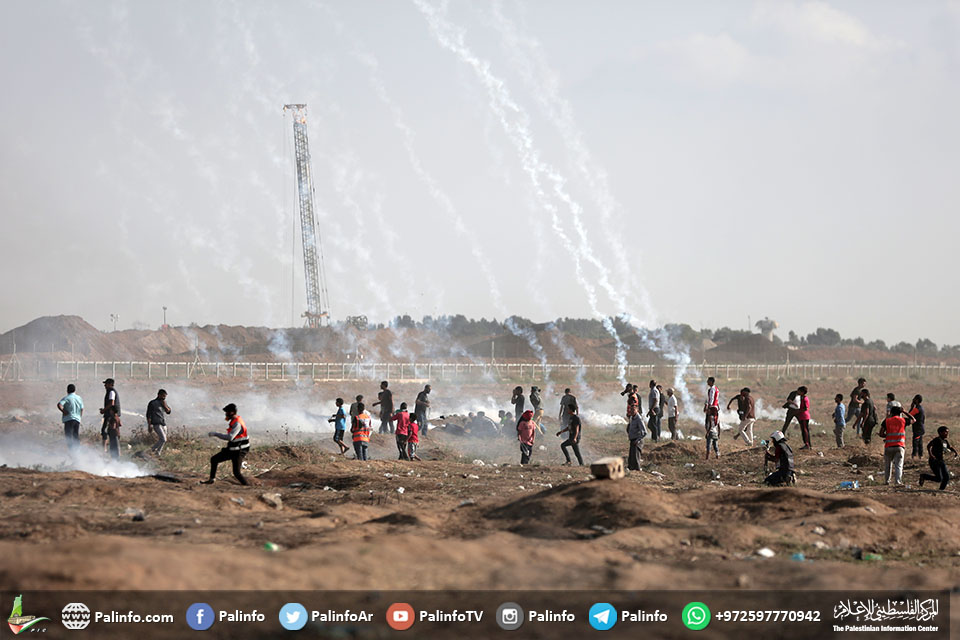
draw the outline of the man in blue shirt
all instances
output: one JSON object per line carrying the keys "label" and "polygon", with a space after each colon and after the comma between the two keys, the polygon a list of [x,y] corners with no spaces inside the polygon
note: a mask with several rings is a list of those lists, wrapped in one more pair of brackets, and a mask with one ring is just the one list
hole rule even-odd
{"label": "man in blue shirt", "polygon": [[835,426],[834,430],[836,441],[836,445],[839,449],[844,447],[844,429],[846,424],[845,413],[845,408],[843,402],[844,397],[843,394],[837,394],[835,397],[836,408],[833,414],[834,426]]}
{"label": "man in blue shirt", "polygon": [[327,421],[334,423],[335,430],[334,435],[334,442],[339,446],[341,456],[350,448],[344,444],[343,440],[346,428],[346,422],[347,414],[343,406],[344,402],[342,398],[336,398],[337,412]]}
{"label": "man in blue shirt", "polygon": [[67,395],[60,400],[57,405],[58,410],[61,412],[67,446],[71,449],[79,443],[79,430],[82,417],[83,407],[83,402],[81,397],[76,394],[76,386],[72,383],[67,386]]}

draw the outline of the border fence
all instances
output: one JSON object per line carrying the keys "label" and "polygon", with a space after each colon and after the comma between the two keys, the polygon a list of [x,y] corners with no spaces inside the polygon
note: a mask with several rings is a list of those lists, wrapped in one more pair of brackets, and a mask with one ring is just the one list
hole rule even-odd
{"label": "border fence", "polygon": [[[637,382],[647,379],[674,379],[681,365],[665,364],[595,365],[521,363],[384,363],[330,362],[202,362],[198,361],[160,362],[134,361],[38,361],[35,366],[0,367],[1,380],[75,380],[111,377],[120,380],[149,379],[228,379],[259,381],[308,381],[389,380],[397,382],[442,381],[478,382],[511,381],[612,381],[620,379],[621,371],[626,379]],[[960,365],[893,365],[806,363],[762,364],[720,364],[702,363],[686,365],[685,377],[729,379],[803,379],[871,377],[884,378],[960,379]]]}

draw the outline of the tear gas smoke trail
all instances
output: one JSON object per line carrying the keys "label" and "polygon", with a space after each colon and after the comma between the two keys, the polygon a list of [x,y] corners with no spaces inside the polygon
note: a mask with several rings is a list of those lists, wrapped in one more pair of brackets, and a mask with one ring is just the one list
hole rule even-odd
{"label": "tear gas smoke trail", "polygon": [[[656,326],[656,315],[647,289],[634,280],[634,271],[625,267],[630,263],[616,228],[612,225],[612,217],[623,209],[610,191],[606,172],[593,159],[583,140],[583,134],[576,125],[571,104],[560,95],[557,76],[547,62],[540,43],[532,37],[519,33],[514,23],[506,17],[499,0],[493,5],[494,23],[499,32],[513,67],[517,69],[548,117],[560,134],[574,160],[574,165],[586,180],[590,191],[599,206],[601,226],[605,237],[610,240],[616,264],[623,267],[617,281],[628,284],[628,290],[637,291],[647,322],[640,321],[640,326]],[[651,346],[677,365],[674,384],[687,407],[692,407],[684,377],[690,362],[689,353],[685,346],[678,346],[666,335]]]}
{"label": "tear gas smoke trail", "polygon": [[550,121],[559,132],[573,159],[573,165],[583,177],[599,208],[601,226],[604,236],[609,242],[615,258],[615,266],[618,270],[617,281],[628,284],[629,290],[637,290],[647,317],[651,322],[655,315],[646,288],[635,282],[633,270],[626,267],[631,263],[613,220],[614,215],[622,212],[622,207],[611,192],[606,171],[595,161],[584,143],[583,135],[576,125],[572,107],[568,101],[560,95],[559,82],[556,74],[547,62],[539,41],[529,35],[519,33],[514,23],[504,14],[501,1],[497,0],[493,5],[494,25],[498,31],[512,67],[518,71]]}
{"label": "tear gas smoke trail", "polygon": [[[545,60],[538,42],[529,38],[518,36],[515,26],[504,16],[499,2],[494,5],[495,24],[514,63],[547,114],[549,120],[554,124],[575,160],[574,164],[586,180],[591,192],[600,206],[601,224],[605,237],[610,239],[617,264],[624,266],[629,263],[618,232],[611,227],[611,217],[620,207],[610,192],[605,171],[596,165],[584,144],[582,134],[576,127],[569,102],[560,97],[556,77]],[[558,198],[566,204],[573,214],[573,221],[582,246],[588,250],[587,259],[599,269],[601,285],[622,312],[629,309],[626,298],[613,288],[607,275],[609,271],[594,256],[582,222],[582,208],[572,198],[564,187],[564,178],[551,169],[549,177]],[[652,347],[677,365],[674,384],[687,406],[692,407],[685,381],[685,375],[690,359],[686,348],[679,348],[662,332]],[[638,286],[639,298],[650,324],[655,324],[655,316],[646,287]],[[626,284],[629,290],[633,290],[635,286],[632,270],[624,269],[618,281]],[[529,57],[523,54],[523,45],[530,51]],[[630,325],[636,327],[628,315]]]}
{"label": "tear gas smoke trail", "polygon": [[352,41],[354,49],[354,55],[368,70],[369,82],[376,95],[392,115],[395,127],[400,131],[405,150],[415,173],[433,199],[453,221],[454,229],[458,236],[469,244],[471,254],[475,259],[490,290],[493,303],[498,312],[504,316],[504,326],[512,333],[528,342],[540,362],[546,364],[546,355],[535,334],[532,330],[519,327],[511,320],[510,315],[503,302],[502,295],[491,266],[480,244],[469,230],[464,220],[451,199],[441,188],[434,177],[424,166],[415,147],[415,134],[407,123],[399,106],[390,98],[379,71],[379,62],[373,54],[364,51],[357,38],[348,33],[344,25],[337,20],[337,31]]}
{"label": "tear gas smoke trail", "polygon": [[[259,298],[271,299],[268,290],[249,274],[253,267],[247,258],[237,260],[235,253],[229,248],[236,242],[223,241],[223,234],[232,234],[235,227],[236,212],[230,205],[220,209],[219,225],[221,242],[212,242],[206,238],[214,236],[190,223],[181,221],[174,228],[185,235],[184,240],[195,248],[216,255],[220,264],[230,264],[228,270],[237,275],[242,289],[259,290]],[[79,33],[91,54],[107,68],[118,82],[128,90],[117,92],[122,96],[143,92],[138,89],[134,81],[129,79],[125,71],[116,61],[122,59],[140,59],[142,68],[151,68],[155,65],[148,57],[139,53],[132,42],[127,21],[127,12],[114,10],[114,24],[109,41],[112,45],[106,50],[93,35],[89,28],[79,28]],[[179,123],[178,113],[183,113],[186,109],[178,108],[169,98],[157,101],[160,106],[154,110],[161,127],[176,140],[184,144],[187,156],[193,161],[197,172],[207,183],[212,193],[218,201],[224,202],[226,197],[221,188],[216,166],[207,160],[200,148]],[[140,259],[134,259],[134,264],[141,268]],[[121,112],[127,103],[121,98]],[[130,243],[122,242],[122,246],[134,246]],[[273,304],[268,304],[267,309],[273,309]],[[116,117],[114,122],[119,123],[121,119]],[[122,131],[121,124],[115,124]]]}
{"label": "tear gas smoke trail", "polygon": [[[609,281],[607,269],[595,256],[580,220],[581,209],[564,190],[562,178],[540,159],[529,128],[529,117],[523,108],[512,99],[504,81],[490,72],[489,63],[478,58],[464,43],[464,31],[455,27],[423,0],[413,0],[425,17],[432,33],[439,44],[453,53],[474,70],[482,85],[487,89],[490,99],[489,106],[498,117],[508,137],[514,145],[540,205],[550,214],[552,228],[569,254],[573,257],[576,277],[587,296],[588,304],[615,342],[620,383],[626,382],[626,348],[609,317],[599,311],[595,288],[586,277],[583,267],[584,259],[598,269],[601,285],[613,301],[621,308],[626,308],[625,302]],[[580,240],[578,248],[563,229],[557,208],[541,183],[541,175],[553,183],[554,195],[570,206],[573,214],[575,228]]]}

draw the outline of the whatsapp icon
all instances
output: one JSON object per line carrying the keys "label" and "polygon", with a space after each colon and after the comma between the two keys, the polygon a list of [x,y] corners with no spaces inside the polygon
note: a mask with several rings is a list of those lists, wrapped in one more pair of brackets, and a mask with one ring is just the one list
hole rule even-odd
{"label": "whatsapp icon", "polygon": [[698,602],[691,602],[686,605],[682,612],[682,620],[685,626],[692,630],[701,630],[708,626],[711,620],[711,611],[704,603]]}

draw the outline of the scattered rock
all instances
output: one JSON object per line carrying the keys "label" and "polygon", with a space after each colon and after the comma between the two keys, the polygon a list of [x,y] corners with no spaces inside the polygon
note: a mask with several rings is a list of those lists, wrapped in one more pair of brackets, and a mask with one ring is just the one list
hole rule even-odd
{"label": "scattered rock", "polygon": [[255,528],[261,529],[264,528],[264,522],[261,520],[256,523]]}
{"label": "scattered rock", "polygon": [[467,507],[468,506],[472,506],[476,504],[475,500],[469,498],[463,500],[458,504],[457,508]]}
{"label": "scattered rock", "polygon": [[830,548],[828,544],[821,540],[816,540],[813,544],[814,547],[819,550],[826,550]]}
{"label": "scattered rock", "polygon": [[543,451],[547,450],[545,449],[547,448],[543,445],[539,445],[538,450]]}
{"label": "scattered rock", "polygon": [[695,467],[694,463],[685,463],[684,466],[686,468],[693,468]]}
{"label": "scattered rock", "polygon": [[625,474],[623,466],[623,459],[620,457],[605,457],[598,460],[591,464],[590,469],[593,476],[599,479],[609,479],[613,480],[623,478]]}
{"label": "scattered rock", "polygon": [[183,535],[185,532],[185,530],[181,528],[182,529],[178,529],[174,530],[173,534],[176,535]]}
{"label": "scattered rock", "polygon": [[595,531],[597,531],[605,535],[609,535],[614,533],[614,530],[600,525],[592,525],[590,528]]}
{"label": "scattered rock", "polygon": [[865,510],[871,513],[876,513],[876,511],[873,507],[869,506],[864,506]]}
{"label": "scattered rock", "polygon": [[752,582],[750,576],[746,574],[741,574],[736,580],[736,586],[739,588],[749,588]]}
{"label": "scattered rock", "polygon": [[774,551],[766,547],[756,550],[756,555],[766,558],[771,558],[776,555]]}
{"label": "scattered rock", "polygon": [[702,515],[701,511],[698,509],[694,509],[690,514],[690,518],[695,519],[699,519],[703,516]]}
{"label": "scattered rock", "polygon": [[229,499],[235,503],[241,506],[245,506],[245,502],[243,498],[241,497],[233,497]]}
{"label": "scattered rock", "polygon": [[479,479],[481,478],[477,475],[473,474],[465,474],[464,477],[470,479]]}
{"label": "scattered rock", "polygon": [[478,466],[485,466],[485,462],[483,460],[479,459],[474,459],[472,462],[473,465]]}
{"label": "scattered rock", "polygon": [[524,489],[526,488],[522,485],[518,485],[518,489],[522,491],[526,490]]}
{"label": "scattered rock", "polygon": [[825,529],[821,526],[818,525],[812,529],[812,533],[821,536],[825,535]]}
{"label": "scattered rock", "polygon": [[283,504],[281,494],[277,493],[264,493],[259,496],[261,500],[270,506],[278,510],[283,510]]}
{"label": "scattered rock", "polygon": [[145,514],[141,511],[140,511],[133,515],[132,520],[132,521],[137,522],[141,522],[145,520]]}
{"label": "scattered rock", "polygon": [[691,546],[691,543],[689,539],[681,539],[680,542],[681,546]]}

